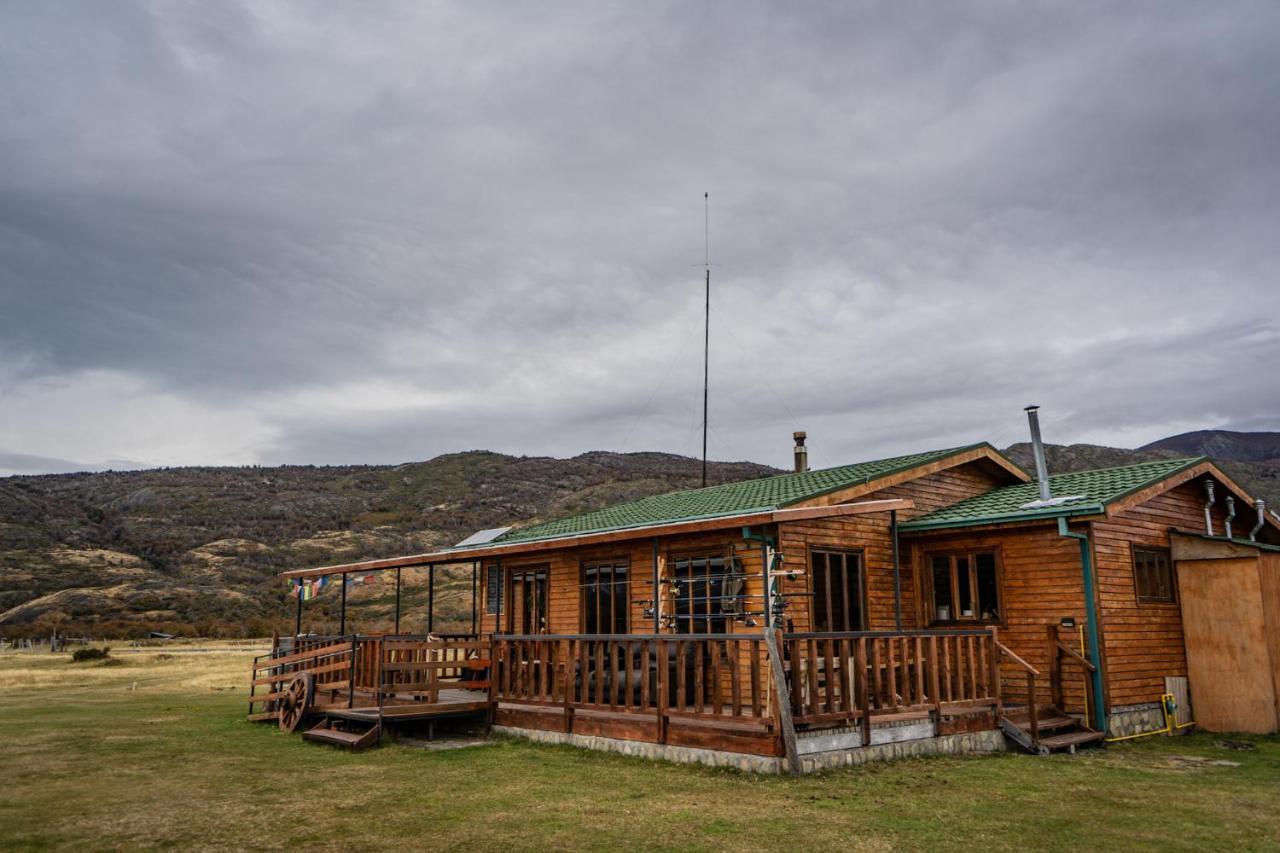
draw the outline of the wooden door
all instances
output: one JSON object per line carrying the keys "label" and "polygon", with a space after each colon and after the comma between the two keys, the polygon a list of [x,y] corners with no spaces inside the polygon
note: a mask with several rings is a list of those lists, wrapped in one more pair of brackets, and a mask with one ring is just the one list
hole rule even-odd
{"label": "wooden door", "polygon": [[1268,641],[1258,557],[1223,559],[1176,560],[1192,706],[1196,724],[1207,731],[1269,733],[1278,731],[1276,676]]}

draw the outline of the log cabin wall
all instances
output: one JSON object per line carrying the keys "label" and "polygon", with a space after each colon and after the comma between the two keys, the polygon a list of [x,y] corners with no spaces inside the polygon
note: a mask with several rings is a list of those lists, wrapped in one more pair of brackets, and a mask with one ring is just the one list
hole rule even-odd
{"label": "log cabin wall", "polygon": [[[584,632],[583,587],[582,569],[585,564],[600,561],[625,561],[628,568],[628,633],[654,633],[653,616],[644,614],[653,598],[653,539],[646,538],[597,546],[571,548],[502,558],[500,564],[504,575],[546,566],[548,574],[547,633],[574,634]],[[744,541],[738,529],[674,537],[659,537],[659,565],[661,578],[671,578],[669,566],[672,558],[686,555],[733,556],[740,560],[745,574],[744,594],[746,610],[762,610],[763,587],[758,543]],[[480,600],[487,605],[490,571],[499,561],[487,560],[483,562]],[[675,596],[671,584],[662,584],[663,614],[674,614]],[[494,630],[495,615],[488,606],[481,606],[481,633],[488,634]],[[508,632],[508,615],[512,604],[504,588],[499,633]],[[727,631],[758,630],[730,620]],[[672,632],[665,625],[660,633]]]}
{"label": "log cabin wall", "polygon": [[[903,541],[903,571],[914,576],[913,588],[920,591],[912,601],[920,628],[942,628],[990,624],[978,622],[937,622],[932,617],[929,555],[981,551],[995,552],[1001,611],[997,625],[1001,642],[1042,672],[1040,700],[1048,701],[1050,661],[1047,632],[1065,617],[1074,618],[1079,626],[1086,622],[1079,548],[1075,541],[1059,536],[1055,526],[1040,524],[914,535]],[[1064,700],[1068,711],[1083,711],[1085,703],[1084,676],[1079,668],[1067,667],[1063,678]],[[1006,701],[1026,702],[1025,678],[1017,667],[1006,662],[1001,672]],[[1061,640],[1076,649],[1079,636],[1069,630],[1059,631]]]}
{"label": "log cabin wall", "polygon": [[[782,592],[794,594],[786,614],[795,631],[813,631],[812,609],[820,604],[812,598],[810,554],[812,549],[861,550],[863,555],[868,630],[891,630],[895,628],[892,547],[889,514],[835,518],[780,524],[780,548],[784,556],[783,570],[798,570],[802,576],[781,583]],[[912,499],[915,508],[898,513],[900,523],[1009,484],[1011,475],[988,462],[978,461],[951,466],[868,493],[863,487],[833,493],[805,505],[831,505],[851,500]],[[900,556],[903,630],[922,627],[916,607],[916,580],[905,549]]]}
{"label": "log cabin wall", "polygon": [[[895,629],[893,573],[889,514],[870,515],[780,523],[779,543],[783,558],[782,571],[798,571],[797,577],[780,581],[781,591],[788,596],[786,614],[788,629],[800,632],[815,630],[812,614],[815,608],[823,605],[813,597],[811,554],[814,549],[860,552],[863,566],[863,599],[868,630],[891,630]],[[901,571],[904,630],[916,627],[913,579],[908,565],[903,561]]]}
{"label": "log cabin wall", "polygon": [[[1202,478],[1180,485],[1106,520],[1093,523],[1092,532],[1099,587],[1107,691],[1110,705],[1123,706],[1158,701],[1165,690],[1165,676],[1187,676],[1187,670],[1181,613],[1175,588],[1175,600],[1168,603],[1138,603],[1133,558],[1134,545],[1166,549],[1171,547],[1170,527],[1194,533],[1204,533],[1204,487]],[[1223,535],[1225,518],[1224,488],[1219,485],[1213,515],[1216,534]],[[1237,535],[1252,526],[1252,510],[1238,500],[1234,529]]]}

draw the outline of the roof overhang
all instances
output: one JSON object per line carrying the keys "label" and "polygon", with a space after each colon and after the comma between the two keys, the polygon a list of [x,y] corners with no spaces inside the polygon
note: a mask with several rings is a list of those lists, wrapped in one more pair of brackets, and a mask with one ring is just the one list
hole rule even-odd
{"label": "roof overhang", "polygon": [[282,572],[280,576],[287,578],[317,577],[327,575],[360,573],[390,569],[468,562],[493,557],[529,554],[575,547],[609,543],[649,537],[677,535],[772,523],[882,513],[914,508],[914,502],[906,499],[886,499],[817,507],[803,507],[765,510],[700,519],[538,540],[468,547],[456,547],[414,555]]}
{"label": "roof overhang", "polygon": [[1063,507],[1050,507],[1003,514],[986,518],[947,519],[930,522],[907,522],[900,525],[899,530],[904,533],[924,532],[938,530],[979,527],[1056,519],[1060,517],[1071,518],[1086,516],[1101,516],[1105,512],[1102,504],[1094,502],[1077,506]]}

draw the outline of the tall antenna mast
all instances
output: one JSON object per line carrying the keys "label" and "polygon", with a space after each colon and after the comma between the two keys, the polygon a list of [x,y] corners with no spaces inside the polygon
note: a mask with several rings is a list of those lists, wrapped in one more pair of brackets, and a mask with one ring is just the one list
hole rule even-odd
{"label": "tall antenna mast", "polygon": [[701,483],[704,488],[707,484],[707,447],[708,413],[709,363],[709,318],[710,296],[709,241],[709,192],[704,192],[704,256],[705,278],[705,313],[704,336],[704,391],[702,453],[702,472]]}

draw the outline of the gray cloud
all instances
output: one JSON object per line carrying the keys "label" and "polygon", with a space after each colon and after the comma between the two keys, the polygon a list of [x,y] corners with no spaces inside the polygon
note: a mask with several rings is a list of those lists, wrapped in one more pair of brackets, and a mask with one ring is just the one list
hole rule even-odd
{"label": "gray cloud", "polygon": [[1261,377],[1280,351],[1276,263],[1280,9],[1269,3],[1113,5],[781,8],[753,3],[484,8],[468,5],[9,4],[0,17],[0,301],[0,446],[35,457],[142,459],[152,463],[399,461],[478,446],[528,453],[697,448],[703,189],[712,191],[714,455],[785,463],[790,428],[809,428],[819,464],[973,440],[1021,439],[1020,405],[1042,402],[1051,439],[1136,443],[1195,426],[1277,427],[1280,398]]}

